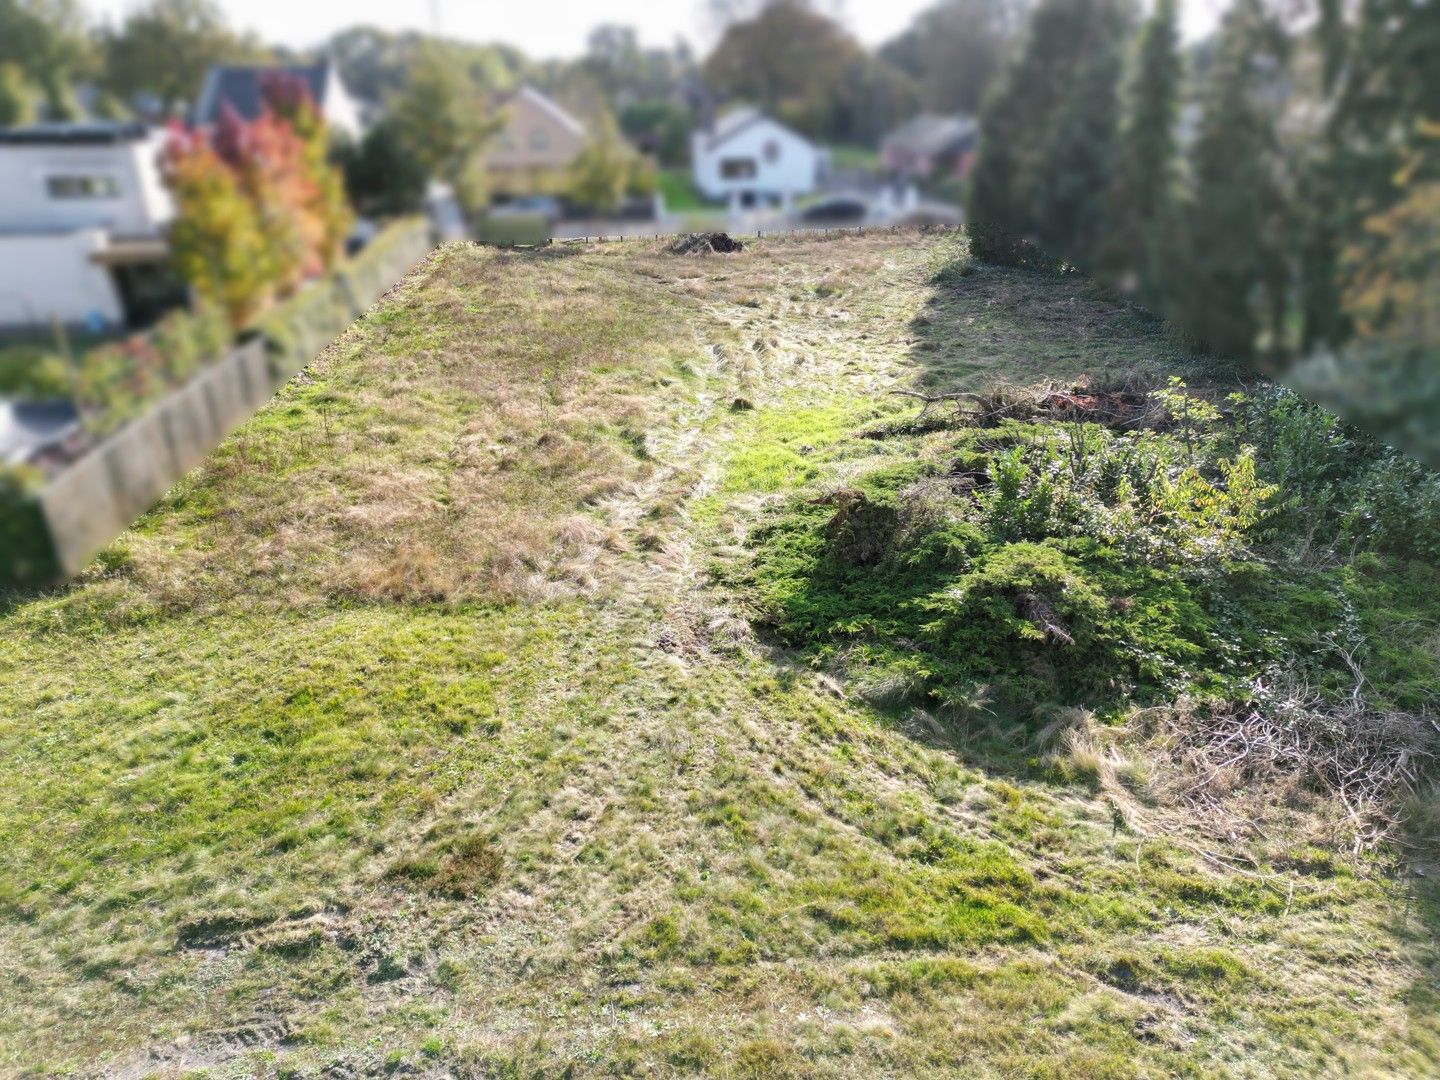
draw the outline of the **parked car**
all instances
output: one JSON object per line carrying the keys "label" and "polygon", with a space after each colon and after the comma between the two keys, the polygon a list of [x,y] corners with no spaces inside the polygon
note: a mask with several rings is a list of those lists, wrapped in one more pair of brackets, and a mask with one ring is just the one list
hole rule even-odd
{"label": "parked car", "polygon": [[802,224],[822,226],[827,225],[862,225],[870,218],[870,205],[864,200],[855,196],[832,196],[808,206],[800,213],[799,218]]}
{"label": "parked car", "polygon": [[551,221],[558,220],[562,215],[562,204],[555,197],[544,195],[517,196],[491,205],[487,215],[492,218],[531,217],[541,217]]}

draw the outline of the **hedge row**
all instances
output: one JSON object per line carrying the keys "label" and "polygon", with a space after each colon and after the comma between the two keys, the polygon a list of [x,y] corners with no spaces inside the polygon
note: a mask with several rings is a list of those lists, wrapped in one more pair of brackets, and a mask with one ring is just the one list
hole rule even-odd
{"label": "hedge row", "polygon": [[361,312],[395,283],[430,245],[429,223],[423,218],[408,218],[390,224],[355,257],[341,265],[335,272],[314,282],[258,319],[251,329],[265,338],[275,374],[283,379],[301,368]]}

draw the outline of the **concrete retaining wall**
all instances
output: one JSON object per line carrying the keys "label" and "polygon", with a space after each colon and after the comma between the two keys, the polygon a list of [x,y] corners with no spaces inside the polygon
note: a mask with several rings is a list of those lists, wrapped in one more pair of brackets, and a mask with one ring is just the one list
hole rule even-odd
{"label": "concrete retaining wall", "polygon": [[62,575],[73,575],[146,510],[178,479],[201,462],[221,440],[269,400],[272,389],[263,343],[257,340],[238,348],[153,407],[148,413],[125,426],[52,478],[39,492],[38,498]]}
{"label": "concrete retaining wall", "polygon": [[73,576],[190,470],[199,465],[227,434],[265,405],[276,388],[302,367],[431,250],[429,232],[423,221],[399,225],[383,250],[367,261],[363,255],[342,276],[313,283],[311,301],[288,325],[285,343],[258,337],[236,349],[157,403],[148,413],[119,430],[54,476],[36,495],[62,577]]}

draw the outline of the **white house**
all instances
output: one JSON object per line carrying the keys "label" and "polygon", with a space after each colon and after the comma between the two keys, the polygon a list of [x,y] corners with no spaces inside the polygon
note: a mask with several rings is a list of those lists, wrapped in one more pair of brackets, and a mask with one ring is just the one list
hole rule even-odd
{"label": "white house", "polygon": [[174,207],[162,181],[159,161],[166,137],[163,131],[132,123],[52,123],[0,129],[0,327],[47,325],[57,316],[64,323],[112,328],[148,321],[155,309],[174,303],[176,286],[167,269],[163,231],[174,215]]}
{"label": "white house", "polygon": [[803,137],[755,109],[741,108],[724,113],[709,130],[696,131],[692,136],[692,166],[695,185],[706,198],[726,200],[734,210],[776,206],[789,210],[795,198],[814,192],[827,160],[826,154]]}
{"label": "white house", "polygon": [[239,65],[217,66],[209,71],[193,112],[193,122],[200,127],[210,127],[218,123],[223,109],[228,106],[236,111],[243,120],[252,121],[259,117],[264,106],[263,81],[268,74],[282,73],[301,79],[332,134],[358,141],[363,133],[362,110],[360,104],[347,90],[334,63],[326,58],[313,63],[294,65]]}

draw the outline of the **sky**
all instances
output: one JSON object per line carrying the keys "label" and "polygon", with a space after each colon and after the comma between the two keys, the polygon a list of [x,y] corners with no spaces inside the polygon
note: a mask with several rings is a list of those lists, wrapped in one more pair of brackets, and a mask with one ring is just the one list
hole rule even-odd
{"label": "sky", "polygon": [[[715,26],[704,0],[401,0],[219,0],[234,26],[255,32],[267,42],[301,48],[313,47],[338,29],[364,23],[390,29],[439,29],[446,35],[479,42],[501,42],[516,45],[534,59],[577,56],[584,51],[588,30],[603,22],[635,26],[644,45],[670,45],[682,37],[703,52],[714,42]],[[838,16],[864,44],[876,46],[903,30],[917,14],[935,0],[819,0],[818,6]],[[1182,0],[1186,37],[1193,40],[1212,26],[1223,0]],[[117,22],[130,10],[141,5],[141,0],[91,0],[87,7]]]}

